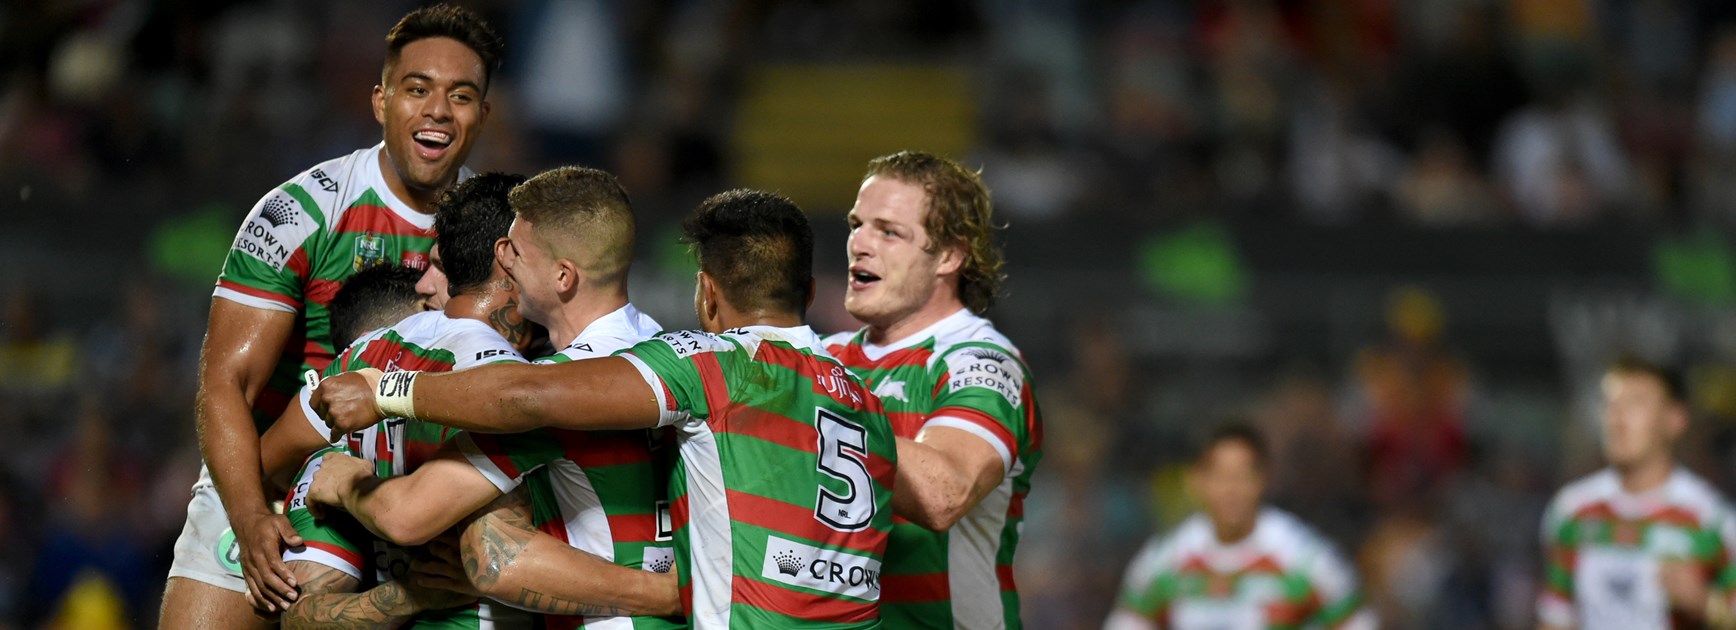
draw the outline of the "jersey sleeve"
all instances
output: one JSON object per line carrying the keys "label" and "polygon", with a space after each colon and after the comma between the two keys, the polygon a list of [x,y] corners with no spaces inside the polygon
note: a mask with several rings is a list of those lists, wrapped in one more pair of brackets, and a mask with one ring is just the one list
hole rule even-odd
{"label": "jersey sleeve", "polygon": [[1721,505],[1716,517],[1709,522],[1702,548],[1699,555],[1711,570],[1712,580],[1711,588],[1718,593],[1732,606],[1736,606],[1736,513],[1732,513],[1730,505]]}
{"label": "jersey sleeve", "polygon": [[1541,541],[1544,564],[1543,587],[1538,595],[1537,614],[1540,623],[1563,628],[1577,626],[1577,617],[1573,604],[1573,569],[1576,551],[1572,538],[1571,523],[1561,497],[1557,497],[1549,506],[1542,521]]}
{"label": "jersey sleeve", "polygon": [[1125,572],[1116,601],[1115,611],[1105,628],[1130,628],[1143,626],[1152,628],[1161,627],[1167,614],[1171,590],[1163,563],[1167,550],[1163,539],[1153,536],[1132,560]]}
{"label": "jersey sleeve", "polygon": [[1348,563],[1329,545],[1321,543],[1319,549],[1306,569],[1306,576],[1319,607],[1311,614],[1310,623],[1316,627],[1335,628],[1374,628],[1373,615],[1365,606],[1355,574]]}
{"label": "jersey sleeve", "polygon": [[564,457],[565,450],[551,429],[538,429],[518,434],[481,434],[465,431],[452,438],[467,460],[502,493],[511,492],[525,481],[526,476],[548,464]]}
{"label": "jersey sleeve", "polygon": [[709,417],[707,387],[722,388],[722,368],[717,354],[734,350],[736,345],[716,335],[692,330],[661,334],[616,354],[632,363],[655,393],[661,411],[659,427]]}
{"label": "jersey sleeve", "polygon": [[317,259],[312,249],[318,246],[325,218],[316,201],[292,181],[270,192],[257,202],[242,224],[227,255],[213,295],[255,308],[294,312],[302,310],[304,303],[304,289],[311,275],[311,261]]}
{"label": "jersey sleeve", "polygon": [[522,363],[526,362],[523,356],[504,338],[491,330],[484,334],[467,334],[453,350],[454,359],[453,370],[461,370],[480,365],[495,363]]}
{"label": "jersey sleeve", "polygon": [[315,519],[307,508],[306,493],[322,462],[323,455],[329,452],[345,453],[343,448],[329,447],[320,450],[311,455],[298,473],[295,483],[285,504],[285,514],[304,541],[303,545],[285,550],[284,561],[307,561],[334,568],[354,578],[362,579],[363,556],[359,544],[361,540],[353,529],[341,526],[340,520],[349,518],[337,510],[329,510],[325,519]]}
{"label": "jersey sleeve", "polygon": [[962,430],[982,438],[996,450],[1003,462],[1003,473],[1010,471],[1014,458],[1031,439],[1025,406],[1034,404],[1024,364],[1015,353],[987,342],[973,342],[952,348],[935,363],[935,406],[922,428],[938,426]]}

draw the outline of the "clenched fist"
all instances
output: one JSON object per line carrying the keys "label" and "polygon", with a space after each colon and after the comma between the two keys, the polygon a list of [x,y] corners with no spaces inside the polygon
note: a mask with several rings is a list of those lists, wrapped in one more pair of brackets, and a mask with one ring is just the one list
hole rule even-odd
{"label": "clenched fist", "polygon": [[383,373],[376,368],[366,368],[361,370],[343,373],[320,382],[310,398],[311,408],[332,427],[330,439],[335,442],[344,436],[372,425],[384,418],[374,398]]}

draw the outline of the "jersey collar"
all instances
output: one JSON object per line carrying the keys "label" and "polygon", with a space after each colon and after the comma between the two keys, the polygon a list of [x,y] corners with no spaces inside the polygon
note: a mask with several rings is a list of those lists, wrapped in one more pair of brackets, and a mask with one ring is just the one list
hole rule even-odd
{"label": "jersey collar", "polygon": [[976,317],[968,308],[961,308],[956,312],[907,337],[882,345],[872,344],[867,341],[868,332],[866,328],[858,335],[858,343],[864,355],[871,361],[876,361],[895,351],[914,346],[929,339],[941,336],[945,332],[962,328]]}
{"label": "jersey collar", "polygon": [[605,315],[586,326],[567,346],[572,346],[605,337],[632,340],[646,339],[661,332],[661,328],[653,319],[636,308],[631,302]]}
{"label": "jersey collar", "polygon": [[[417,211],[398,197],[385,180],[381,164],[381,156],[385,149],[384,140],[370,149],[365,159],[365,166],[372,188],[378,192],[381,199],[392,212],[410,224],[424,230],[433,230],[434,214],[425,214]],[[463,181],[475,174],[466,166],[461,166],[458,181]]]}

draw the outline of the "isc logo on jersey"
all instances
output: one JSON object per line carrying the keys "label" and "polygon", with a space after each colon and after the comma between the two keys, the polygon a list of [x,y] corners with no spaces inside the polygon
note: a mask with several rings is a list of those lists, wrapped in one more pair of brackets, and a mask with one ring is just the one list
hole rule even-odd
{"label": "isc logo on jersey", "polygon": [[875,559],[807,545],[775,536],[768,536],[761,577],[784,584],[877,602],[880,595],[880,582],[881,562]]}
{"label": "isc logo on jersey", "polygon": [[280,272],[288,260],[305,239],[318,229],[318,225],[289,193],[278,189],[261,201],[247,221],[243,225],[234,242],[234,248],[252,256]]}
{"label": "isc logo on jersey", "polygon": [[1022,398],[1023,372],[1018,362],[1003,352],[986,348],[969,348],[947,355],[946,360],[948,368],[950,392],[970,387],[986,388],[1002,395],[1015,407],[1020,406]]}

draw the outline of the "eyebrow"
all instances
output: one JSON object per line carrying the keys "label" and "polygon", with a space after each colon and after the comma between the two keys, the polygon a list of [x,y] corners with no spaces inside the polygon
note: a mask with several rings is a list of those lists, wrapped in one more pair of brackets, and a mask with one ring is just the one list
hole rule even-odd
{"label": "eyebrow", "polygon": [[[411,71],[405,74],[400,83],[412,80],[419,80],[431,83],[438,83],[434,78],[424,73]],[[481,87],[473,81],[467,79],[464,79],[453,82],[454,87],[467,87],[479,93],[483,91]]]}

